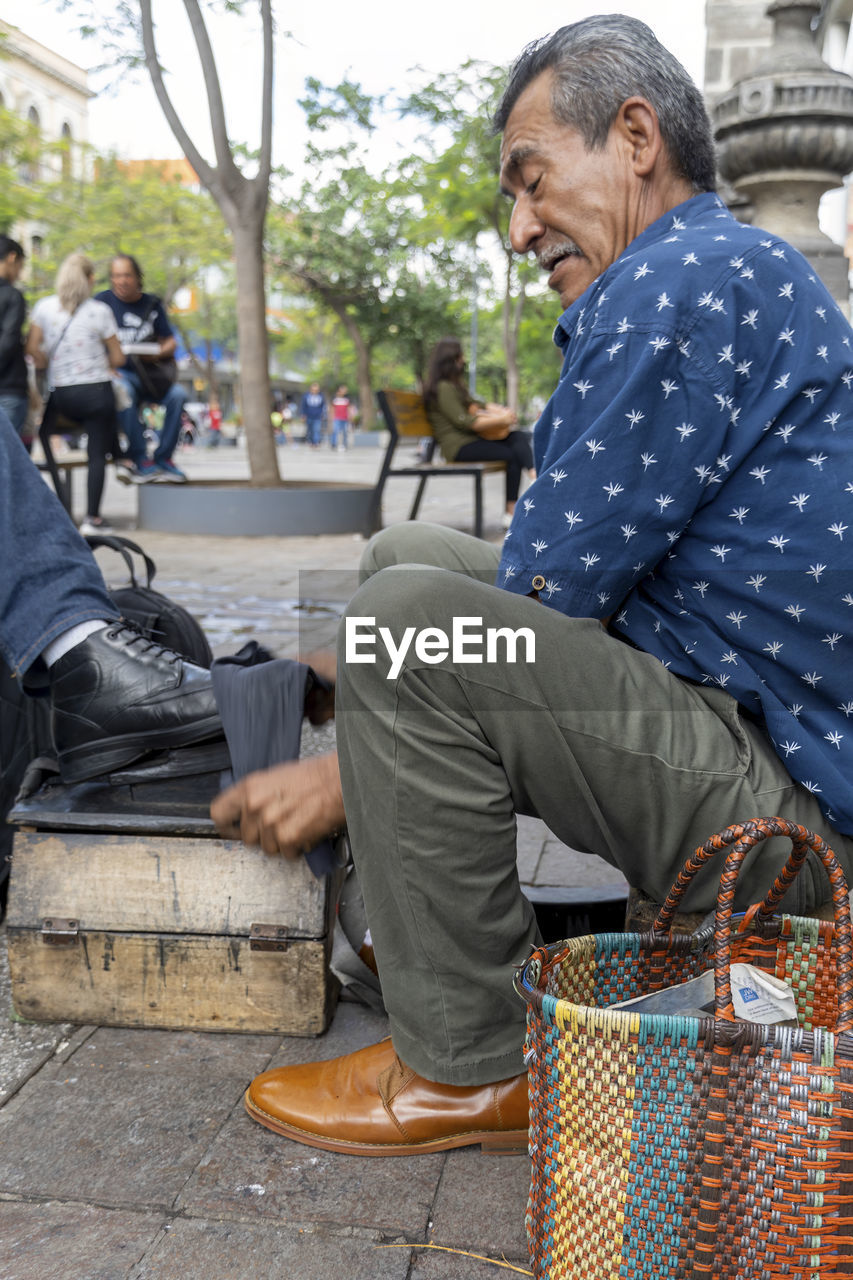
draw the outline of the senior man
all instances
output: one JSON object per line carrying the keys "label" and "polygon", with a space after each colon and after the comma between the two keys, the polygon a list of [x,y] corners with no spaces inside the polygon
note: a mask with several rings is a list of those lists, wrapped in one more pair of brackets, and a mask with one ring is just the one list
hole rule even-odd
{"label": "senior man", "polygon": [[[601,855],[653,899],[662,900],[687,854],[710,834],[732,822],[778,813],[823,834],[849,871],[853,849],[853,707],[849,652],[853,639],[853,354],[850,327],[800,254],[770,233],[737,223],[716,196],[712,138],[701,96],[683,69],[640,21],[613,15],[581,21],[526,49],[512,70],[499,112],[502,186],[513,201],[510,235],[515,251],[535,254],[564,308],[554,336],[564,355],[563,375],[534,432],[538,478],[523,497],[501,552],[454,532],[410,524],[387,530],[370,544],[339,649],[337,699],[339,766],[332,756],[303,771],[256,776],[218,800],[216,819],[266,848],[297,855],[301,841],[346,816],[391,1027],[391,1040],[338,1060],[266,1072],[247,1091],[248,1112],[272,1130],[315,1146],[366,1154],[407,1154],[481,1142],[496,1149],[526,1141],[523,1009],[510,977],[538,937],[533,911],[520,892],[516,869],[515,813],[536,814],[569,846]],[[517,635],[515,660],[489,660],[488,648],[441,646],[462,617]],[[763,896],[789,847],[774,841],[745,866],[739,902]],[[828,894],[822,871],[812,862],[788,894],[787,909],[811,912]],[[720,869],[711,867],[693,885],[686,909],[709,909]],[[387,656],[381,626],[399,648],[405,627],[415,638],[402,660]]]}

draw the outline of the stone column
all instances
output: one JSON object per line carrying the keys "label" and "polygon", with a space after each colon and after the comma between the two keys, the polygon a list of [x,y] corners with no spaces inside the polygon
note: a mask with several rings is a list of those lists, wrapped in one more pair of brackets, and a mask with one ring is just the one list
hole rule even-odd
{"label": "stone column", "polygon": [[774,28],[770,49],[755,67],[717,100],[711,111],[721,176],[750,207],[749,220],[787,239],[806,255],[837,300],[846,305],[848,298],[848,265],[842,250],[818,229],[818,205],[823,192],[839,186],[853,167],[853,79],[826,66],[816,48],[810,24],[821,9],[820,0],[775,0],[765,8]]}

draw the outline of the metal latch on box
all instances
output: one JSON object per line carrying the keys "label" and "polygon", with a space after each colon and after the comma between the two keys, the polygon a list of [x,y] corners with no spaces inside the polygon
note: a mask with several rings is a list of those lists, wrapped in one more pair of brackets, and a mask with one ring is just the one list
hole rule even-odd
{"label": "metal latch on box", "polygon": [[282,952],[287,950],[292,940],[289,930],[286,926],[258,923],[254,923],[250,926],[249,937],[249,946],[251,951],[261,951]]}
{"label": "metal latch on box", "polygon": [[42,922],[41,936],[45,944],[58,947],[65,946],[72,946],[78,941],[78,920],[73,918],[54,917],[44,918]]}

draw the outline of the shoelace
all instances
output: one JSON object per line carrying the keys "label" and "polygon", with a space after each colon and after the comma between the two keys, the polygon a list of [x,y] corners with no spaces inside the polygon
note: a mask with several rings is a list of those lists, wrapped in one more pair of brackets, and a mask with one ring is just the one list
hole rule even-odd
{"label": "shoelace", "polygon": [[159,656],[173,664],[182,661],[181,657],[175,651],[157,643],[132,624],[125,621],[113,624],[107,629],[107,635],[111,638],[127,637],[128,648],[135,649],[139,654],[152,652],[154,656]]}

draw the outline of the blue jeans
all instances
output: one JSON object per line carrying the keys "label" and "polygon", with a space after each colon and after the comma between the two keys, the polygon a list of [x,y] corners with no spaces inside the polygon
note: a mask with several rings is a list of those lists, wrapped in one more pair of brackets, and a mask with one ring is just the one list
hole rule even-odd
{"label": "blue jeans", "polygon": [[347,437],[348,421],[335,419],[333,421],[332,448],[337,448],[339,444],[346,446],[347,442]]}
{"label": "blue jeans", "polygon": [[28,407],[28,397],[24,395],[1,393],[0,398],[0,407],[4,410],[16,432],[21,435],[26,422]]}
{"label": "blue jeans", "polygon": [[54,493],[43,480],[4,411],[0,411],[0,545],[4,551],[0,563],[0,655],[17,676],[29,671],[48,643],[77,623],[92,619],[115,620],[118,616],[95,560]]}
{"label": "blue jeans", "polygon": [[306,432],[308,443],[312,445],[320,445],[323,418],[306,418]]}
{"label": "blue jeans", "polygon": [[132,405],[119,413],[119,429],[127,436],[129,456],[136,465],[145,460],[147,454],[143,423],[140,418],[139,407],[141,403],[161,403],[165,410],[163,426],[159,434],[159,441],[152,460],[156,463],[170,460],[179,438],[181,427],[181,414],[188,396],[180,386],[173,384],[161,401],[153,401],[143,388],[141,380],[136,372],[129,368],[120,368],[118,374],[132,398]]}

